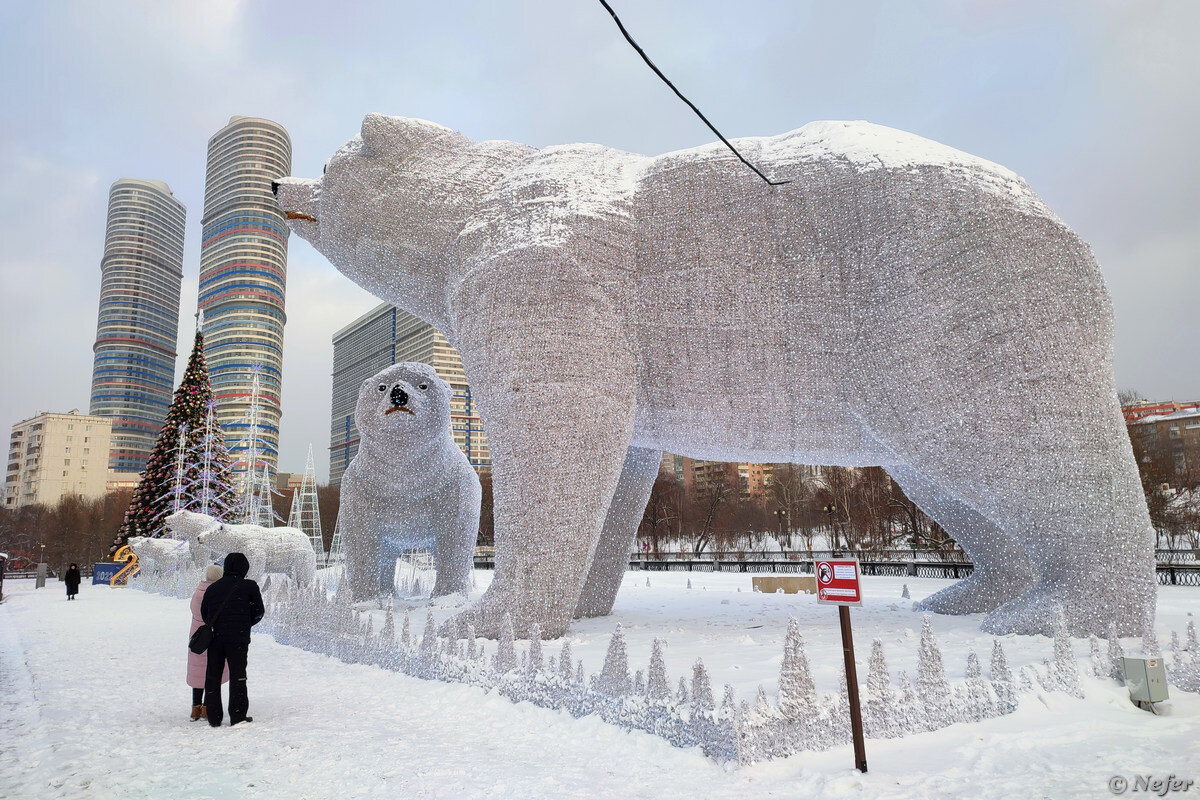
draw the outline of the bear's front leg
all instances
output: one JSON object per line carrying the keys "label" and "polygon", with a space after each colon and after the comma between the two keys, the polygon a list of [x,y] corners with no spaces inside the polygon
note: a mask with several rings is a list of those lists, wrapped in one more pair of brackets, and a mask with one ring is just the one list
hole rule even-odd
{"label": "bear's front leg", "polygon": [[251,580],[259,581],[266,571],[266,550],[260,547],[248,547],[246,553],[249,563],[249,569],[246,577]]}
{"label": "bear's front leg", "polygon": [[448,517],[436,525],[436,576],[431,598],[456,593],[467,594],[470,590],[474,550],[478,535],[481,497],[481,488],[478,478],[469,464],[463,463],[461,470],[461,482],[448,486],[441,503]]}
{"label": "bear's front leg", "polygon": [[[636,370],[628,335],[614,306],[599,285],[574,265],[546,264],[536,273],[523,264],[474,276],[463,292],[483,301],[463,312],[457,342],[488,433],[493,471],[496,560],[495,578],[483,598],[458,621],[473,623],[479,636],[497,637],[505,614],[510,614],[516,636],[527,637],[535,622],[544,637],[553,638],[565,633],[576,608],[626,456],[635,416]],[[541,259],[560,253],[523,253],[520,258]]]}
{"label": "bear's front leg", "polygon": [[[337,521],[345,559],[344,578],[348,583],[352,598],[355,602],[375,598],[379,593],[380,538],[383,525],[380,512],[369,505],[357,484],[360,479],[355,475],[350,481],[343,477],[342,502]],[[353,461],[350,468],[355,469]]]}
{"label": "bear's front leg", "polygon": [[495,578],[482,599],[464,615],[482,637],[498,637],[504,613],[510,614],[516,636],[526,638],[535,622],[546,639],[564,635],[573,617],[617,482],[631,434],[632,397],[598,393],[594,387],[558,386],[522,387],[499,426],[489,417],[489,442],[493,463],[496,558]]}

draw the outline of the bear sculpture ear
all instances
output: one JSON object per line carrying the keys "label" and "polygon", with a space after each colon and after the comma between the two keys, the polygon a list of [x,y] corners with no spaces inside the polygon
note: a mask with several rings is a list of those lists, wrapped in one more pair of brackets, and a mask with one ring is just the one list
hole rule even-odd
{"label": "bear sculpture ear", "polygon": [[361,127],[361,136],[365,145],[373,152],[384,152],[394,146],[390,140],[394,137],[395,129],[392,118],[382,114],[370,113],[364,117]]}
{"label": "bear sculpture ear", "polygon": [[449,130],[435,124],[415,119],[389,116],[372,112],[364,117],[361,127],[361,137],[368,151],[374,154],[396,152],[404,155],[415,151]]}

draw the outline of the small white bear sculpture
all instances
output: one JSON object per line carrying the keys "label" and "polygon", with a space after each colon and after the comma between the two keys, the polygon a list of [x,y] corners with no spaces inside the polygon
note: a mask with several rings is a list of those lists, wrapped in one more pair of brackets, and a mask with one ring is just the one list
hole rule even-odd
{"label": "small white bear sculpture", "polygon": [[587,143],[538,148],[507,141],[476,141],[431,122],[371,114],[317,180],[279,179],[276,196],[292,228],[357,284],[437,327],[459,351],[489,439],[495,495],[496,573],[487,593],[466,615],[480,635],[495,636],[506,613],[517,635],[561,636],[573,616],[609,612],[664,451],[708,460],[885,467],[912,500],[950,532],[973,560],[974,574],[921,602],[924,609],[949,613],[987,613],[983,628],[994,633],[1052,633],[1060,608],[1073,635],[1142,632],[1156,594],[1153,531],[1113,381],[1113,308],[1093,254],[1016,173],[909,133],[863,122],[815,122],[779,137],[738,139],[738,150],[781,185],[767,185],[720,144],[648,157]]}
{"label": "small white bear sculpture", "polygon": [[197,538],[200,547],[211,553],[222,556],[232,552],[240,552],[247,556],[250,566],[247,577],[256,581],[266,572],[288,573],[296,584],[306,584],[312,581],[315,574],[316,556],[309,538],[303,531],[289,527],[266,528],[258,525],[217,523],[212,527],[199,534]]}
{"label": "small white bear sculpture", "polygon": [[385,369],[361,384],[354,418],[360,438],[359,449],[342,477],[339,523],[352,595],[357,601],[393,590],[396,556],[407,549],[434,552],[436,575],[432,596],[469,591],[474,548],[478,531],[481,489],[476,473],[453,439],[450,421],[451,388],[429,364],[401,363]]}
{"label": "small white bear sculpture", "polygon": [[127,543],[138,557],[139,569],[148,574],[163,573],[190,562],[192,554],[187,541],[167,538],[134,537],[129,537]]}
{"label": "small white bear sculpture", "polygon": [[190,549],[192,565],[201,567],[209,561],[208,554],[199,544],[198,539],[199,535],[220,525],[220,521],[211,516],[197,512],[182,510],[169,515],[164,519],[174,538],[186,540]]}

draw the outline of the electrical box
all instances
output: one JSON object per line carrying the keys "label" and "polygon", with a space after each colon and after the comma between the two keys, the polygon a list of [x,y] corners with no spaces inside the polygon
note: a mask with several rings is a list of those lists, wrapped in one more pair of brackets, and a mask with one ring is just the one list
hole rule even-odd
{"label": "electrical box", "polygon": [[1161,702],[1168,699],[1167,679],[1164,661],[1161,657],[1153,658],[1133,658],[1125,657],[1122,662],[1131,700],[1137,704]]}

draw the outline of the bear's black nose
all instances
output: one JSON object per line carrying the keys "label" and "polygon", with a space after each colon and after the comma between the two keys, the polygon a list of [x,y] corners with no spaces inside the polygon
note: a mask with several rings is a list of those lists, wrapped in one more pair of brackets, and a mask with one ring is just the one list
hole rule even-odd
{"label": "bear's black nose", "polygon": [[280,185],[278,181],[272,180],[270,185],[271,185],[272,194],[277,196],[278,190]]}
{"label": "bear's black nose", "polygon": [[407,393],[398,385],[393,387],[390,394],[391,401],[394,407],[402,407],[406,405],[409,399]]}

